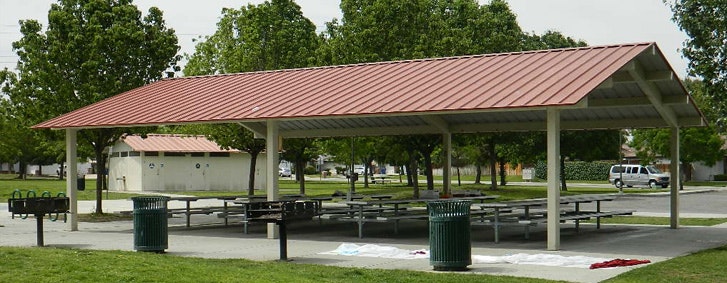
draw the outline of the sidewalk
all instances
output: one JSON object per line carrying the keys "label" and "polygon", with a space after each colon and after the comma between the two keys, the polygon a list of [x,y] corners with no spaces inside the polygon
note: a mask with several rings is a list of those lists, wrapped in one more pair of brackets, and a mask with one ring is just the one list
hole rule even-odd
{"label": "sidewalk", "polygon": [[[579,256],[608,259],[646,259],[657,262],[694,252],[727,244],[727,227],[685,227],[675,230],[660,226],[604,225],[599,231],[592,225],[581,224],[581,232],[576,234],[572,224],[564,224],[561,230],[561,251],[546,251],[546,234],[544,225],[531,228],[531,240],[523,240],[522,229],[514,227],[503,229],[501,236],[503,240],[498,244],[493,243],[491,227],[472,227],[472,255],[504,256],[513,254]],[[374,244],[409,250],[428,250],[428,229],[425,221],[401,221],[398,235],[393,234],[393,225],[389,223],[367,223],[364,239],[358,239],[354,223],[320,223],[313,221],[288,225],[288,258],[295,263],[319,264],[335,266],[426,271],[432,270],[428,259],[401,259],[323,254],[334,250],[343,243]],[[250,234],[242,234],[242,226],[200,226],[200,223],[222,222],[214,216],[194,215],[192,219],[194,227],[184,228],[184,218],[169,218],[169,255],[209,258],[242,258],[267,261],[279,259],[278,239],[266,239],[265,225],[250,225]],[[102,223],[79,223],[79,231],[69,232],[65,223],[45,221],[45,242],[46,246],[106,250],[133,250],[133,221],[125,221]],[[640,266],[590,270],[585,268],[500,263],[492,264],[476,263],[470,266],[469,273],[539,278],[577,282],[599,282]],[[34,246],[36,237],[35,219],[10,219],[6,204],[1,204],[0,210],[0,242],[1,246]],[[131,200],[103,201],[106,209],[128,210],[131,205]],[[94,205],[94,201],[81,201],[79,205],[79,211],[87,211]]]}

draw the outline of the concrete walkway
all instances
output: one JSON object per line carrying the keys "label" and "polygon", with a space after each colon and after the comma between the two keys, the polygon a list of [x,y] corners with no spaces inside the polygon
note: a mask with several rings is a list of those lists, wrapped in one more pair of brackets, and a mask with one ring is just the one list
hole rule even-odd
{"label": "concrete walkway", "polygon": [[[598,231],[594,225],[581,225],[580,233],[576,233],[572,224],[563,224],[561,232],[561,251],[546,251],[546,233],[544,225],[533,228],[529,240],[524,240],[522,228],[511,227],[503,229],[499,245],[493,242],[492,229],[488,227],[473,227],[471,232],[472,238],[472,255],[502,256],[523,253],[533,255],[547,254],[612,259],[646,259],[657,262],[684,255],[701,250],[727,245],[727,227],[683,227],[676,230],[661,226],[605,225]],[[322,254],[334,250],[343,243],[374,244],[409,250],[429,249],[428,238],[428,229],[426,221],[401,221],[398,235],[393,233],[393,223],[366,223],[364,239],[358,239],[355,223],[311,222],[289,224],[288,257],[295,263],[321,264],[335,266],[426,271],[432,270],[428,259],[400,259]],[[249,234],[243,234],[240,225],[225,226],[214,216],[193,215],[192,219],[194,227],[184,228],[184,218],[173,218],[169,220],[169,255],[209,258],[241,258],[266,261],[275,260],[279,257],[278,239],[266,239],[265,225],[252,225]],[[107,250],[133,250],[133,221],[122,221],[103,223],[80,223],[78,231],[70,232],[66,223],[45,221],[45,242],[47,246]],[[590,270],[585,268],[503,263],[491,264],[476,263],[470,266],[469,273],[539,278],[577,282],[599,282],[640,266]],[[11,219],[6,204],[1,204],[0,210],[0,234],[0,246],[36,246],[35,219]],[[131,210],[131,201],[127,200],[103,201],[107,211]],[[79,211],[91,211],[94,201],[79,202]],[[722,211],[713,215],[727,216],[727,212]],[[182,202],[171,202],[171,206]]]}

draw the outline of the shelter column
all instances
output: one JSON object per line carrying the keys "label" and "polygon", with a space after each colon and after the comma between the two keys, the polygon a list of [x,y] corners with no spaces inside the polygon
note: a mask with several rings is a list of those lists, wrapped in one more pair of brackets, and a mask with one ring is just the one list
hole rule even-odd
{"label": "shelter column", "polygon": [[[278,150],[279,146],[278,123],[277,121],[270,120],[267,121],[266,140],[266,155],[267,159],[266,166],[266,186],[267,200],[279,200],[278,169],[279,159]],[[273,223],[268,223],[267,230],[267,238],[274,239],[279,237],[277,226]]]}
{"label": "shelter column", "polygon": [[77,190],[77,179],[76,177],[78,172],[77,167],[77,129],[66,129],[66,162],[67,166],[66,175],[66,187],[67,191],[66,194],[69,198],[70,206],[69,208],[70,212],[68,224],[71,231],[78,231],[78,213]]}
{"label": "shelter column", "polygon": [[548,108],[547,111],[547,243],[547,250],[559,250],[560,246],[560,189],[559,185],[560,167],[560,112],[558,109]]}
{"label": "shelter column", "polygon": [[451,167],[452,160],[451,156],[452,150],[452,137],[451,133],[444,133],[443,138],[444,157],[443,172],[443,192],[445,196],[451,195]]}
{"label": "shelter column", "polygon": [[670,148],[671,152],[670,177],[671,188],[670,199],[670,227],[673,229],[679,228],[679,192],[681,183],[680,152],[680,135],[678,127],[672,127],[671,130]]}

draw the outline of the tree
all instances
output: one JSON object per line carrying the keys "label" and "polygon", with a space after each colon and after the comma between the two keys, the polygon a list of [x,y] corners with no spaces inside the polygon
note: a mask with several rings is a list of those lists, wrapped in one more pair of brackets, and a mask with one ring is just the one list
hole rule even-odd
{"label": "tree", "polygon": [[[679,162],[687,180],[691,180],[691,163],[700,161],[709,166],[713,165],[718,161],[723,159],[725,155],[725,150],[721,149],[724,142],[713,128],[705,127],[698,128],[688,128],[680,129],[680,158]],[[633,131],[633,140],[628,144],[632,147],[637,150],[636,155],[640,159],[642,164],[647,164],[655,161],[657,157],[671,157],[670,144],[670,140],[671,134],[669,129],[644,129]]]}
{"label": "tree", "polygon": [[[210,139],[214,141],[223,148],[230,149],[236,149],[247,152],[250,156],[250,167],[248,179],[248,195],[254,195],[255,175],[256,170],[257,158],[261,152],[265,150],[266,144],[263,139],[255,139],[253,133],[245,128],[238,124],[223,124],[221,125],[216,125],[209,131],[208,131]],[[276,152],[268,154],[277,154]]]}
{"label": "tree", "polygon": [[477,1],[469,0],[435,1],[431,0],[401,1],[393,0],[360,1],[356,0],[342,0],[340,5],[343,15],[340,25],[337,21],[328,23],[323,36],[328,45],[320,55],[325,63],[336,64],[344,64],[461,55],[489,53],[520,50],[522,34],[514,15],[504,0],[492,0],[489,4],[480,6]]}
{"label": "tree", "polygon": [[0,99],[0,105],[2,113],[0,117],[0,132],[5,138],[0,139],[0,158],[3,162],[18,163],[19,165],[18,179],[26,179],[27,167],[33,160],[37,160],[41,153],[41,148],[38,146],[41,140],[40,134],[28,129],[29,125],[23,122],[23,118],[14,113],[16,109],[10,106],[10,102],[5,99]]}
{"label": "tree", "polygon": [[283,150],[281,157],[286,160],[294,162],[296,179],[299,183],[299,190],[300,194],[305,194],[305,170],[306,164],[318,155],[318,151],[315,145],[316,143],[314,139],[306,138],[297,138],[293,139],[285,139],[283,142]]}
{"label": "tree", "polygon": [[616,130],[588,130],[584,131],[565,131],[561,132],[561,147],[560,164],[561,170],[560,174],[561,184],[561,190],[567,191],[565,168],[565,159],[576,160],[590,161],[599,160],[614,160],[619,158],[621,147],[620,140],[625,140],[620,137],[621,132]]}
{"label": "tree", "polygon": [[[315,25],[303,16],[299,6],[292,1],[286,0],[275,0],[256,5],[242,6],[239,10],[226,8],[222,10],[222,17],[217,25],[218,29],[213,35],[206,38],[195,46],[195,53],[188,57],[189,61],[184,70],[185,75],[205,75],[270,70],[311,66],[315,61],[315,52],[320,42],[315,33]],[[248,152],[251,156],[249,183],[249,194],[254,194],[254,174],[257,155],[265,148],[264,140],[255,139],[252,132],[239,125],[227,124],[206,127],[204,133],[223,147],[232,148]],[[296,168],[296,176],[303,176],[303,168]],[[301,181],[301,192],[304,192],[304,181]]]}
{"label": "tree", "polygon": [[218,29],[213,35],[206,38],[195,46],[195,53],[187,57],[189,61],[184,70],[185,75],[204,75],[281,69],[311,66],[316,62],[315,56],[320,42],[315,32],[315,25],[308,19],[304,17],[299,6],[292,0],[271,0],[258,5],[243,6],[239,10],[226,8],[222,10],[222,16],[217,25]]}
{"label": "tree", "polygon": [[353,153],[353,162],[364,164],[364,175],[358,177],[363,179],[364,187],[368,188],[369,181],[368,179],[369,175],[373,174],[373,170],[372,165],[373,161],[383,162],[386,157],[386,151],[388,148],[381,145],[387,143],[387,137],[352,137],[348,138],[334,138],[321,141],[320,146],[321,151],[331,154],[336,162],[344,164],[351,164]]}
{"label": "tree", "polygon": [[673,2],[665,1],[671,8],[674,13],[673,19],[689,37],[682,51],[683,55],[689,60],[689,74],[700,77],[704,83],[704,95],[710,99],[712,105],[719,114],[716,123],[720,131],[724,131],[727,114],[727,12],[727,2],[720,0],[680,0]]}
{"label": "tree", "polygon": [[[341,0],[343,16],[340,25],[337,20],[327,24],[327,29],[322,36],[326,43],[318,52],[319,62],[330,64],[343,64],[475,54],[521,50],[523,36],[516,19],[506,2],[502,0],[494,0],[486,5],[479,5],[477,1],[469,0],[436,1],[430,0],[403,1],[387,0],[361,1],[355,0]],[[407,145],[403,147],[423,153],[428,174],[428,188],[433,190],[433,177],[431,173],[431,154],[434,149],[430,143],[417,144],[419,137],[399,140]],[[416,179],[417,155],[413,152],[409,152],[409,162],[410,178]],[[418,184],[413,180],[415,195],[418,195]]]}
{"label": "tree", "polygon": [[218,144],[221,148],[228,149],[234,149],[246,152],[250,155],[250,168],[248,178],[248,195],[254,195],[256,166],[258,155],[265,150],[266,144],[263,139],[255,139],[253,133],[242,126],[238,124],[199,124],[165,127],[159,129],[171,133],[181,133],[193,135],[205,135],[208,139],[213,141]]}
{"label": "tree", "polygon": [[[697,128],[684,128],[680,129],[680,162],[682,170],[687,180],[690,180],[692,171],[689,163],[696,162],[702,162],[709,166],[714,165],[717,161],[722,160],[727,152],[722,148],[724,141],[719,134],[716,127],[701,127]],[[643,164],[647,164],[654,161],[659,157],[671,157],[670,142],[671,131],[667,129],[641,129],[632,131],[633,138],[629,145],[636,149],[636,154]],[[716,119],[718,115],[715,107],[711,104],[713,101],[709,99],[705,89],[706,83],[695,80],[685,80],[685,86],[689,91],[708,120]]]}
{"label": "tree", "polygon": [[[152,6],[144,17],[131,0],[104,1],[100,0],[59,0],[58,4],[52,4],[48,14],[48,28],[44,31],[36,20],[25,20],[20,22],[22,38],[12,44],[19,57],[18,66],[18,84],[8,92],[13,105],[34,123],[40,122],[89,104],[160,79],[166,70],[170,76],[177,68],[175,63],[180,59],[176,54],[179,48],[174,30],[167,28],[160,10]],[[102,191],[105,169],[105,156],[102,151],[114,142],[126,129],[90,129],[79,132],[79,139],[83,145],[92,147],[97,163],[97,198],[96,213],[102,213]]]}

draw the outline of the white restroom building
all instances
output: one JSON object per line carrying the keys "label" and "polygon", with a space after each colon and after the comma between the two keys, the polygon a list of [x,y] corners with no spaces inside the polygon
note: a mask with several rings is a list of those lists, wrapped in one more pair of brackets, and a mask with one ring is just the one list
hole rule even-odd
{"label": "white restroom building", "polygon": [[[144,137],[135,135],[128,135],[118,140],[109,151],[109,190],[114,191],[225,191],[235,191],[247,194],[251,155],[237,150],[226,150],[203,136],[174,135],[162,134],[150,134]],[[255,190],[261,190],[265,188],[265,167],[266,157],[264,152],[258,155],[255,171]]]}

